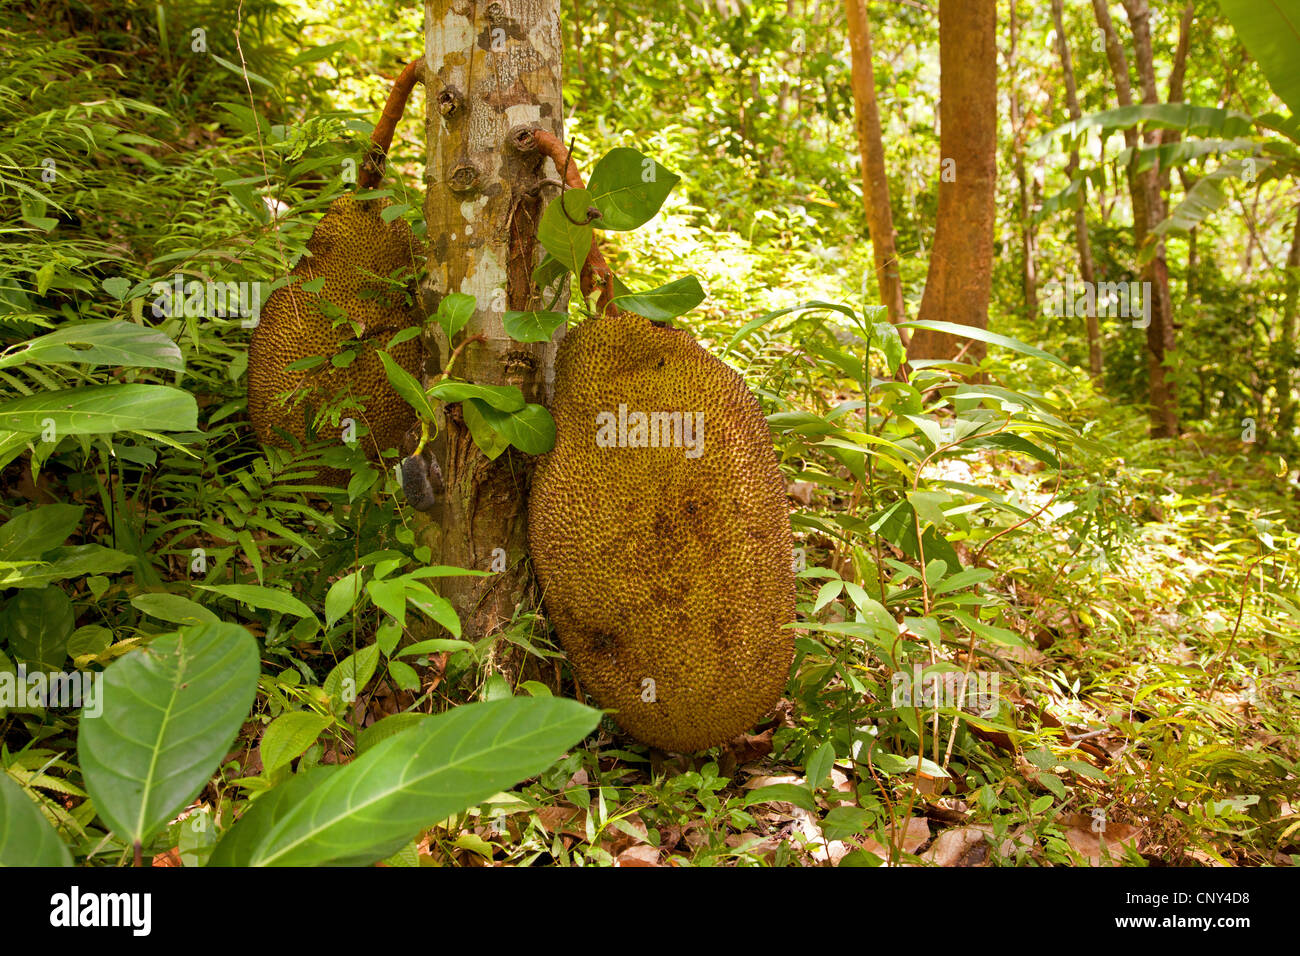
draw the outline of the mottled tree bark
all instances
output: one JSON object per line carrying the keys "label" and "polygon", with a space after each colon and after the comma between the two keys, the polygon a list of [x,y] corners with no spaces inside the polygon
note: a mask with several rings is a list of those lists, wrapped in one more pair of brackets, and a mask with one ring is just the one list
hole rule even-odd
{"label": "mottled tree bark", "polygon": [[[987,328],[992,276],[996,175],[996,0],[940,0],[940,133],[941,155],[936,234],[918,319]],[[951,358],[963,353],[971,361],[984,356],[983,343],[918,329],[908,349],[909,358]]]}
{"label": "mottled tree bark", "polygon": [[1294,368],[1297,344],[1300,339],[1300,208],[1298,208],[1296,222],[1287,262],[1286,287],[1287,291],[1283,313],[1275,342],[1274,362],[1278,412],[1274,431],[1278,437],[1284,439],[1291,435],[1296,423],[1297,386]]}
{"label": "mottled tree bark", "polygon": [[861,161],[861,172],[864,210],[872,243],[873,257],[880,300],[887,308],[889,320],[895,324],[906,320],[905,304],[896,248],[897,236],[893,223],[880,120],[874,84],[872,41],[864,0],[845,0],[847,26],[852,52],[852,81],[855,103],[856,129]]}
{"label": "mottled tree bark", "polygon": [[[1052,0],[1052,10],[1057,36],[1057,45],[1064,78],[1066,103],[1070,119],[1077,122],[1081,113],[1072,58],[1064,24],[1063,0]],[[1087,181],[1080,184],[1075,207],[1075,237],[1079,258],[1081,279],[1090,286],[1096,281],[1087,216]],[[1103,375],[1104,365],[1098,318],[1094,311],[1085,318],[1089,357],[1089,370],[1094,382],[1100,384]],[[1067,165],[1067,174],[1072,180],[1080,164],[1078,148],[1072,148]]]}
{"label": "mottled tree bark", "polygon": [[[537,180],[558,177],[553,165],[534,149],[519,149],[512,133],[535,124],[562,137],[561,42],[558,0],[425,0],[428,159],[425,206],[429,242],[428,273],[422,299],[431,314],[445,295],[455,292],[473,294],[478,306],[466,329],[450,344],[441,328],[433,329],[430,352],[442,369],[456,343],[481,335],[456,358],[453,376],[482,385],[517,385],[529,402],[550,402],[555,343],[521,344],[507,337],[501,320],[506,310],[540,308],[530,275],[542,252],[534,241],[545,194]],[[441,592],[455,607],[468,640],[500,631],[522,602],[532,602],[532,581],[526,556],[526,500],[533,462],[512,448],[491,461],[473,444],[457,403],[447,407],[446,426],[433,444],[445,487],[439,507],[420,531],[420,540],[431,547],[433,563],[495,572],[491,576],[439,578]]]}
{"label": "mottled tree bark", "polygon": [[1011,130],[1014,168],[1017,182],[1017,200],[1021,246],[1022,290],[1025,318],[1032,322],[1038,312],[1036,232],[1032,219],[1031,188],[1025,154],[1025,125],[1016,81],[1019,32],[1018,0],[1010,0],[1009,32],[1010,44],[1007,58],[1008,70],[1008,105]]}

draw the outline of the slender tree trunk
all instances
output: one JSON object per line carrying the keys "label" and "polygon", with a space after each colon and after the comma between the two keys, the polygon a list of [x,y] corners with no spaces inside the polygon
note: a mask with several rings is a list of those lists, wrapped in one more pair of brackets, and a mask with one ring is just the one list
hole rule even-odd
{"label": "slender tree trunk", "polygon": [[852,53],[852,80],[855,102],[856,128],[861,160],[863,204],[870,234],[880,301],[887,307],[889,320],[898,323],[906,320],[905,304],[896,248],[897,236],[893,223],[880,120],[874,84],[872,40],[864,0],[845,0],[846,16]]}
{"label": "slender tree trunk", "polygon": [[[987,329],[994,242],[997,113],[996,98],[996,0],[940,0],[940,134],[941,156],[936,232],[919,317],[921,321],[943,321]],[[912,339],[908,352],[910,358],[951,358],[961,354],[973,361],[984,357],[983,343],[919,329]]]}
{"label": "slender tree trunk", "polygon": [[[1141,278],[1151,289],[1151,315],[1147,333],[1149,393],[1153,436],[1172,437],[1178,434],[1177,406],[1172,383],[1167,378],[1165,360],[1174,348],[1172,315],[1164,241],[1157,240],[1154,254],[1141,271]],[[1154,228],[1164,218],[1164,204],[1160,189],[1160,170],[1157,164],[1147,171],[1136,173],[1129,166],[1128,177],[1134,222],[1134,245],[1139,250],[1144,249]],[[1139,75],[1143,86],[1143,102],[1157,103],[1149,26],[1149,11],[1146,0],[1123,0],[1134,36]],[[1093,0],[1094,13],[1106,39],[1106,50],[1115,82],[1120,107],[1134,105],[1133,93],[1127,58],[1110,16],[1106,0]],[[1140,145],[1136,129],[1125,129],[1125,144],[1133,151]],[[1161,132],[1152,129],[1146,135],[1146,145],[1159,145]]]}
{"label": "slender tree trunk", "polygon": [[[1052,0],[1052,10],[1057,37],[1057,45],[1065,83],[1066,104],[1071,121],[1077,121],[1081,115],[1076,79],[1064,23],[1063,0]],[[1075,222],[1075,239],[1079,257],[1081,280],[1094,289],[1095,271],[1087,215],[1087,181],[1080,184],[1074,212]],[[1105,369],[1098,318],[1094,309],[1085,319],[1089,358],[1090,376],[1100,386]],[[1072,180],[1080,164],[1078,149],[1074,147],[1070,154],[1067,167],[1067,176]]]}
{"label": "slender tree trunk", "polygon": [[1031,189],[1025,158],[1025,125],[1016,81],[1019,32],[1018,0],[1010,0],[1010,47],[1007,55],[1009,116],[1011,126],[1014,166],[1018,190],[1017,200],[1022,262],[1022,288],[1025,318],[1032,322],[1038,310],[1036,247],[1036,231],[1032,222]]}
{"label": "slender tree trunk", "polygon": [[[485,385],[517,384],[529,402],[549,402],[555,345],[551,342],[523,345],[508,337],[501,322],[505,310],[537,308],[530,275],[541,251],[534,241],[543,192],[532,188],[540,177],[557,177],[557,171],[535,151],[517,149],[512,133],[534,124],[563,137],[559,0],[503,0],[475,5],[426,0],[427,173],[425,207],[429,244],[424,304],[431,314],[444,296],[454,292],[473,294],[478,306],[466,329],[451,343],[441,328],[434,329],[430,351],[444,368],[455,346],[479,336],[457,356],[452,373],[457,378]],[[432,563],[496,572],[488,577],[461,576],[438,579],[442,593],[456,609],[468,640],[496,633],[533,594],[526,556],[526,499],[533,462],[512,449],[489,461],[471,440],[459,403],[447,406],[446,425],[433,445],[446,487],[432,522],[420,529],[420,540],[431,547]]]}

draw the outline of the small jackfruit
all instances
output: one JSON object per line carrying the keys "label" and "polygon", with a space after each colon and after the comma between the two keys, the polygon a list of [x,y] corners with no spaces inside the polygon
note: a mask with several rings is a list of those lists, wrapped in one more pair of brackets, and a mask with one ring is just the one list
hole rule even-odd
{"label": "small jackfruit", "polygon": [[774,705],[783,689],[793,654],[794,584],[792,541],[785,489],[761,407],[737,374],[701,347],[688,332],[656,326],[643,317],[618,311],[580,323],[560,344],[556,361],[556,445],[537,465],[529,505],[529,548],[550,618],[580,683],[634,738],[663,749],[691,753],[723,742],[748,729]]}
{"label": "small jackfruit", "polygon": [[[302,442],[307,435],[306,408],[318,409],[347,396],[364,403],[364,412],[347,411],[366,425],[365,451],[374,460],[387,448],[401,449],[403,436],[417,421],[414,411],[389,383],[377,352],[400,330],[422,324],[410,278],[421,253],[408,225],[399,217],[388,223],[380,216],[387,200],[358,200],[350,193],[336,199],[317,225],[307,245],[308,250],[291,272],[298,280],[275,291],[263,307],[249,347],[248,400],[250,418],[263,444],[287,447],[280,429]],[[419,336],[388,349],[396,362],[418,379],[425,354]],[[336,368],[330,361],[351,340],[362,341],[351,364]],[[308,370],[288,370],[285,366],[310,356],[323,356],[326,361]],[[330,468],[320,480],[336,484],[346,480],[346,474]],[[305,291],[302,284],[323,278],[319,291]],[[408,280],[404,288],[383,280],[396,275]]]}

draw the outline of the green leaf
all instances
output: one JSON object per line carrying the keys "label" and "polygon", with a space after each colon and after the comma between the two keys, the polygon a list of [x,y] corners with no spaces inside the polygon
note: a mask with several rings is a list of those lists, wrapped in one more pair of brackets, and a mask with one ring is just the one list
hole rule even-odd
{"label": "green leaf", "polygon": [[489,460],[494,460],[510,446],[510,442],[493,428],[484,415],[484,408],[491,408],[470,397],[462,403],[462,415],[475,443]]}
{"label": "green leaf", "polygon": [[197,403],[191,393],[170,386],[139,384],[110,384],[76,387],[44,392],[0,403],[0,429],[26,433],[39,433],[52,426],[57,437],[86,434],[102,434],[134,430],[157,431],[193,431],[197,429]]}
{"label": "green leaf", "polygon": [[540,455],[550,451],[554,446],[556,435],[556,426],[551,414],[543,405],[529,404],[522,409],[506,413],[486,406],[480,409],[483,417],[493,429],[509,441],[511,445],[530,455]]}
{"label": "green leaf", "polygon": [[969,338],[1004,347],[1023,354],[1043,359],[1072,372],[1072,367],[1060,359],[1042,350],[1012,338],[987,331],[976,327],[940,321],[927,320],[899,323],[898,328],[923,329],[947,333],[960,337]]}
{"label": "green leaf", "polygon": [[361,591],[361,571],[355,571],[334,582],[327,591],[324,603],[326,627],[330,627],[352,610]]}
{"label": "green leaf", "polygon": [[467,325],[477,309],[477,300],[473,295],[462,293],[450,293],[442,298],[437,309],[436,320],[446,333],[449,341],[453,339],[457,333]]}
{"label": "green leaf", "polygon": [[337,698],[347,703],[351,703],[370,681],[377,668],[379,657],[379,647],[373,644],[358,650],[355,654],[350,655],[333,668],[322,685],[324,691],[331,698]]}
{"label": "green leaf", "polygon": [[89,321],[69,324],[0,353],[0,369],[31,363],[80,363],[98,366],[117,366],[155,368],[178,372],[185,370],[180,348],[167,336],[158,331],[133,323],[121,321]]}
{"label": "green leaf", "polygon": [[165,592],[149,592],[132,597],[131,604],[144,613],[169,623],[180,625],[189,625],[209,623],[219,623],[219,617],[206,607],[182,596]]}
{"label": "green leaf", "polygon": [[383,365],[389,382],[402,398],[415,409],[424,421],[434,421],[436,416],[425,392],[419,381],[389,355],[386,351],[380,350],[378,354]]}
{"label": "green leaf", "polygon": [[35,559],[60,545],[77,528],[85,507],[66,504],[51,504],[30,509],[13,517],[0,527],[0,560],[11,561]]}
{"label": "green leaf", "polygon": [[72,577],[120,572],[135,563],[135,558],[126,553],[106,548],[100,545],[77,545],[57,548],[43,555],[43,564],[0,570],[0,586],[23,588],[45,587],[56,581]]}
{"label": "green leaf", "polygon": [[1262,68],[1270,86],[1295,115],[1300,115],[1300,60],[1296,57],[1300,46],[1300,10],[1294,0],[1220,0],[1219,7],[1228,18],[1251,56]]}
{"label": "green leaf", "polygon": [[507,311],[503,317],[504,328],[508,335],[517,341],[527,343],[549,341],[557,328],[568,320],[568,314],[563,312],[537,311]]}
{"label": "green leaf", "polygon": [[266,727],[259,745],[264,772],[268,776],[276,769],[287,764],[307,750],[323,730],[333,722],[331,718],[307,711],[284,713]]}
{"label": "green leaf", "polygon": [[815,813],[817,809],[812,791],[806,785],[786,784],[773,784],[755,789],[746,794],[743,806],[748,807],[758,804],[774,802],[786,802]]}
{"label": "green leaf", "polygon": [[196,585],[199,589],[213,592],[244,603],[256,608],[306,618],[314,618],[313,612],[305,603],[283,590],[257,585],[233,584],[229,585]]}
{"label": "green leaf", "polygon": [[424,584],[408,578],[404,580],[406,597],[412,605],[426,615],[440,624],[457,637],[461,636],[461,623],[453,605],[446,599],[436,594]]}
{"label": "green leaf", "polygon": [[360,732],[356,738],[356,754],[363,753],[382,741],[426,720],[431,715],[415,712],[402,712],[383,718]]}
{"label": "green leaf", "polygon": [[58,587],[51,586],[36,590],[23,591],[12,598],[3,609],[10,650],[33,671],[38,670],[51,672],[60,670],[67,657],[67,644],[75,626],[75,616],[70,598]]}
{"label": "green leaf", "polygon": [[312,778],[312,786],[299,785],[290,795],[268,802],[266,796],[255,803],[221,840],[210,861],[212,865],[257,866],[365,865],[388,857],[424,829],[542,771],[597,726],[599,712],[570,700],[518,698],[496,702],[468,704],[426,719],[372,746],[344,768]]}
{"label": "green leaf", "polygon": [[[586,221],[588,208],[592,205],[589,193],[584,188],[566,191],[551,201],[543,213],[538,229],[538,239],[542,246],[562,264],[574,273],[579,273],[593,242],[594,232],[592,225],[577,225]],[[569,213],[567,219],[561,208]]]}
{"label": "green leaf", "polygon": [[245,629],[232,623],[193,626],[158,638],[109,665],[99,683],[104,712],[99,717],[82,717],[76,747],[86,787],[102,820],[124,841],[145,843],[203,788],[234,740],[253,703],[260,671],[258,644]]}
{"label": "green leaf", "polygon": [[588,190],[591,201],[601,210],[602,218],[597,224],[602,228],[612,230],[630,230],[640,227],[657,213],[680,177],[635,149],[620,147],[611,150],[600,159],[591,175]]}
{"label": "green leaf", "polygon": [[32,798],[28,796],[27,792],[4,771],[0,769],[0,867],[61,867],[72,866],[73,862],[70,852]]}
{"label": "green leaf", "polygon": [[705,293],[698,279],[691,275],[646,292],[617,297],[611,301],[613,305],[656,321],[668,321],[688,312],[704,301]]}
{"label": "green leaf", "polygon": [[462,402],[469,398],[474,398],[499,411],[510,412],[522,409],[525,404],[523,394],[517,386],[488,386],[456,381],[442,381],[430,388],[429,394],[447,403]]}

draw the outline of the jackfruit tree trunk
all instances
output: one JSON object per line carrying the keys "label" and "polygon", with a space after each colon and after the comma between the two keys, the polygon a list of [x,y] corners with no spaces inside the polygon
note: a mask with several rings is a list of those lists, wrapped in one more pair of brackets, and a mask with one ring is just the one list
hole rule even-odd
{"label": "jackfruit tree trunk", "polygon": [[[893,222],[880,119],[875,89],[871,34],[864,0],[845,0],[846,18],[852,54],[852,83],[855,101],[856,129],[860,152],[864,210],[870,234],[880,300],[887,308],[889,320],[896,324],[906,320],[904,297],[896,246],[897,237]],[[904,342],[910,341],[904,329]]]}
{"label": "jackfruit tree trunk", "polygon": [[[942,321],[986,329],[992,280],[996,175],[996,0],[939,0],[940,65],[940,160],[936,233],[918,318],[922,321]],[[909,358],[952,358],[962,354],[969,361],[984,356],[983,343],[920,329],[913,335],[908,351]]]}
{"label": "jackfruit tree trunk", "polygon": [[[453,377],[484,385],[517,385],[529,402],[550,404],[555,343],[520,344],[505,334],[502,317],[507,310],[544,309],[532,292],[531,271],[541,257],[534,235],[546,193],[538,180],[557,178],[552,164],[511,134],[535,125],[562,137],[561,32],[558,0],[425,0],[425,55],[427,147],[425,214],[428,225],[428,273],[422,293],[425,308],[432,314],[443,297],[456,292],[474,295],[477,310],[454,344],[471,342],[456,356]],[[501,631],[521,604],[532,604],[532,581],[526,554],[526,503],[533,461],[512,448],[491,461],[473,443],[457,405],[449,405],[446,426],[433,445],[445,485],[438,505],[419,530],[420,541],[431,547],[432,563],[494,572],[489,576],[438,578],[441,592],[457,610],[466,639],[473,640]],[[453,347],[440,327],[431,330],[430,375],[445,367]]]}

